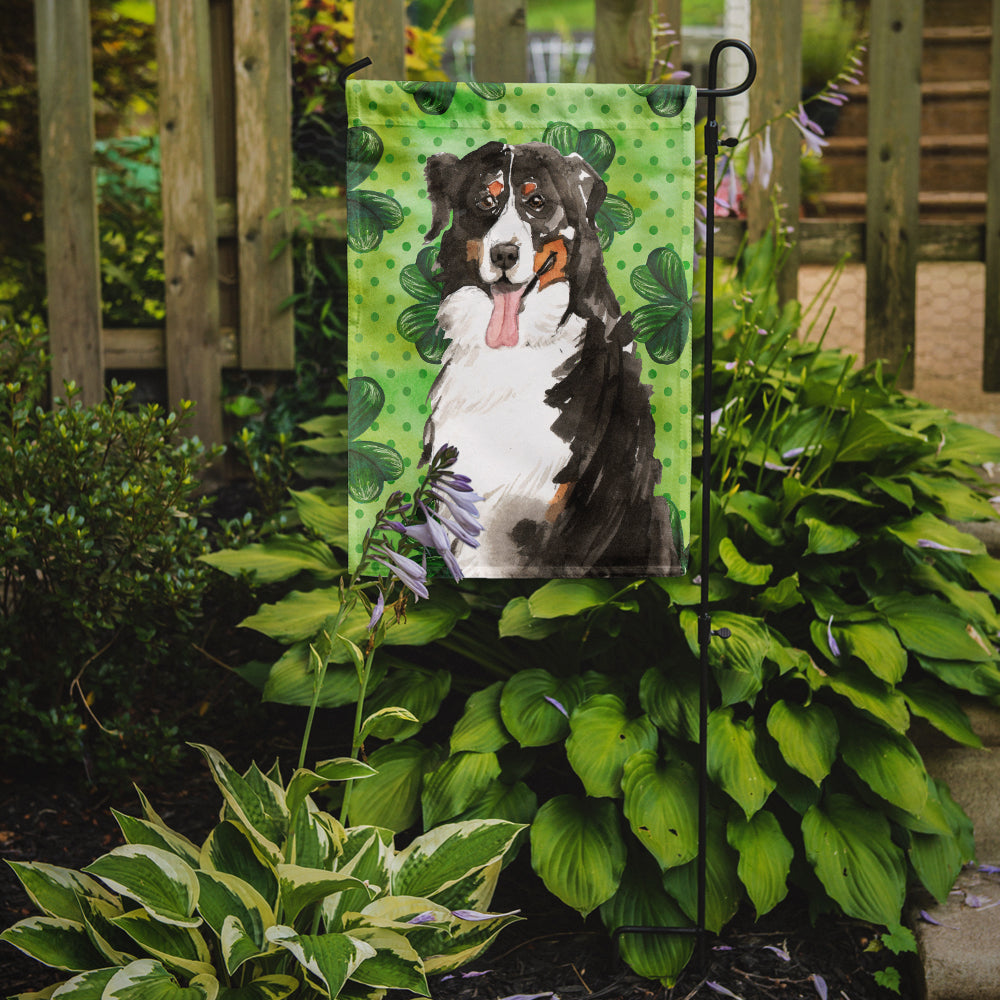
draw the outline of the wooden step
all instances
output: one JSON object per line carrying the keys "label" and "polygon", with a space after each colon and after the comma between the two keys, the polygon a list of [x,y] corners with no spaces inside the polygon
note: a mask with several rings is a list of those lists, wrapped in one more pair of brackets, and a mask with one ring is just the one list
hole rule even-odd
{"label": "wooden step", "polygon": [[991,0],[924,0],[924,27],[950,26],[958,22],[964,25],[987,25],[991,23]]}
{"label": "wooden step", "polygon": [[921,78],[926,83],[963,80],[988,80],[990,75],[990,50],[992,31],[989,25],[976,25],[967,27],[953,26],[942,26],[926,28],[923,34],[923,52],[921,64]]}
{"label": "wooden step", "polygon": [[[960,128],[963,134],[988,132],[989,98],[990,89],[988,80],[968,81],[937,81],[922,84],[921,135],[946,135]],[[842,109],[836,132],[836,136],[867,135],[869,86],[864,83],[847,89],[849,101]]]}
{"label": "wooden step", "polygon": [[[920,140],[920,188],[927,191],[986,191],[988,164],[988,145],[986,135],[922,136]],[[824,159],[828,162],[831,187],[835,191],[861,191],[866,187],[868,142],[865,136],[832,136],[824,152]]]}
{"label": "wooden step", "polygon": [[[981,223],[985,217],[986,201],[985,192],[919,192],[919,212],[922,220],[943,220]],[[826,217],[845,219],[864,220],[866,215],[867,197],[863,191],[849,192],[830,192],[819,196],[815,199]]]}

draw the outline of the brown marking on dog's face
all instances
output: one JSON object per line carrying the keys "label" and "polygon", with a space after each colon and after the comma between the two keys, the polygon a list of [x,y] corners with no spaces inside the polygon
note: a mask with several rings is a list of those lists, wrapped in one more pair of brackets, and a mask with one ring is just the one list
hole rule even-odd
{"label": "brown marking on dog's face", "polygon": [[561,237],[543,244],[542,249],[535,253],[534,262],[534,268],[536,272],[542,267],[552,252],[556,254],[555,263],[545,273],[540,275],[537,283],[540,290],[555,282],[566,279],[566,266],[568,259],[568,251],[565,242]]}
{"label": "brown marking on dog's face", "polygon": [[504,185],[501,179],[497,179],[490,183],[487,188],[488,192],[496,199],[504,190]]}
{"label": "brown marking on dog's face", "polygon": [[472,239],[467,241],[466,249],[467,254],[466,261],[480,263],[483,255],[483,241],[480,239]]}
{"label": "brown marking on dog's face", "polygon": [[537,190],[537,184],[531,181],[525,183],[522,187],[522,195],[526,196],[532,193]]}

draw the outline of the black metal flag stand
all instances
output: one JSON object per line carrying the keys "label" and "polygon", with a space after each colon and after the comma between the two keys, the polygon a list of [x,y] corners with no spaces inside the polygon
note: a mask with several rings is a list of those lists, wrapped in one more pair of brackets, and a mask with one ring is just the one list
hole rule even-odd
{"label": "black metal flag stand", "polygon": [[[623,934],[696,934],[699,967],[704,970],[706,966],[707,823],[708,808],[707,731],[710,674],[709,665],[709,648],[712,637],[727,638],[730,634],[728,629],[712,630],[709,598],[711,494],[709,488],[712,455],[711,444],[714,254],[716,161],[721,146],[733,147],[739,141],[735,138],[720,139],[716,103],[718,98],[736,96],[748,90],[756,76],[756,58],[749,45],[741,40],[725,39],[715,45],[710,55],[707,88],[698,90],[698,96],[707,100],[707,117],[704,134],[707,171],[705,261],[706,287],[705,306],[702,477],[702,512],[699,625],[698,633],[700,650],[698,851],[697,866],[697,918],[695,927],[623,926],[614,930],[613,939],[617,943]],[[748,72],[743,82],[734,88],[717,88],[719,57],[726,48],[735,48],[743,52],[748,64]],[[371,59],[365,57],[341,70],[337,81],[343,88],[349,75],[371,64]]]}

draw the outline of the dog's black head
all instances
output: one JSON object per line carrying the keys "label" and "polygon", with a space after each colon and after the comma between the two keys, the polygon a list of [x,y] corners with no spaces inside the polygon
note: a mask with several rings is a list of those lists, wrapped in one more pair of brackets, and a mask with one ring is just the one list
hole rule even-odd
{"label": "dog's black head", "polygon": [[446,296],[461,286],[476,285],[488,291],[495,285],[527,288],[535,282],[542,288],[584,268],[589,270],[594,260],[601,261],[595,217],[606,195],[606,186],[589,164],[576,153],[565,157],[547,143],[533,142],[514,146],[491,141],[462,158],[446,153],[430,156],[424,169],[433,215],[426,241],[443,234],[438,258]]}

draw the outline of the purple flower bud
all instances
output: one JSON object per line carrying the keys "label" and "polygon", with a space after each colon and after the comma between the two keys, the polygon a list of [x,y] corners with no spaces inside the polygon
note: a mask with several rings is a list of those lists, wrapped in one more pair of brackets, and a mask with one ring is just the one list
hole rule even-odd
{"label": "purple flower bud", "polygon": [[829,648],[834,657],[838,658],[842,655],[841,650],[833,635],[832,628],[833,617],[832,613],[828,621],[827,636]]}
{"label": "purple flower bud", "polygon": [[375,629],[382,617],[385,605],[384,596],[381,590],[379,590],[377,600],[366,629],[370,632]]}
{"label": "purple flower bud", "polygon": [[393,574],[397,578],[418,597],[428,598],[429,594],[426,585],[426,569],[414,561],[382,545],[372,547],[372,551],[376,554],[374,561],[388,568]]}
{"label": "purple flower bud", "polygon": [[563,715],[568,718],[569,714],[563,705],[553,697],[545,695],[543,699],[552,705]]}
{"label": "purple flower bud", "polygon": [[411,918],[407,923],[418,925],[433,922],[437,919],[436,914],[432,911],[425,911]]}
{"label": "purple flower bud", "polygon": [[815,989],[821,1000],[827,1000],[828,996],[828,988],[824,978],[817,974],[813,974],[811,977]]}

